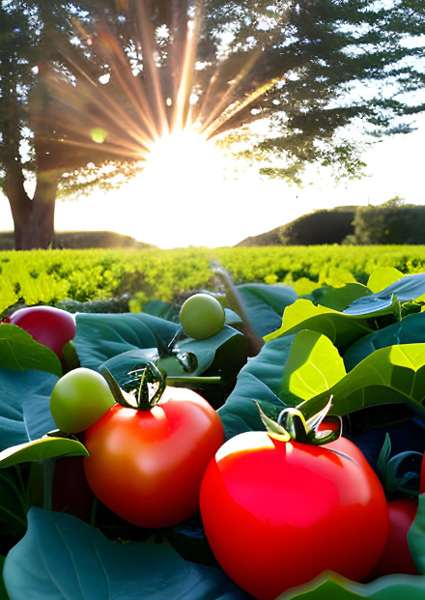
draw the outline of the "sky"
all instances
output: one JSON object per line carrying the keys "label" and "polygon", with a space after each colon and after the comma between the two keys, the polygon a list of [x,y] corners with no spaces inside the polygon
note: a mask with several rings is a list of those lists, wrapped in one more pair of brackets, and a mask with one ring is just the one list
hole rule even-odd
{"label": "sky", "polygon": [[[262,234],[314,210],[346,205],[380,204],[397,194],[412,204],[425,204],[424,165],[425,117],[417,119],[418,130],[409,134],[390,137],[379,143],[362,157],[367,164],[367,178],[338,185],[324,172],[308,174],[307,181],[313,182],[301,189],[295,186],[290,187],[282,181],[261,179],[254,167],[239,175],[237,181],[232,174],[232,164],[221,158],[217,150],[206,149],[189,140],[187,147],[180,142],[157,150],[150,168],[118,190],[107,193],[99,191],[75,201],[57,201],[56,206],[55,231],[108,230],[128,235],[163,249],[193,246],[215,247],[233,246],[247,237]],[[8,201],[0,196],[0,230],[5,231],[14,229]],[[227,179],[223,181],[223,168],[227,174]]]}

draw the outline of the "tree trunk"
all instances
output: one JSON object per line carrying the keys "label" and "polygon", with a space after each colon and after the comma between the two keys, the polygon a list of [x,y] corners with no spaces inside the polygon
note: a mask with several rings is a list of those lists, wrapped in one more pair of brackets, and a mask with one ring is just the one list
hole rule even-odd
{"label": "tree trunk", "polygon": [[29,217],[24,225],[22,239],[21,249],[27,250],[32,249],[47,249],[53,241],[54,231],[54,225],[55,203],[59,177],[55,174],[45,172],[37,175],[37,183],[35,193],[32,201],[31,211]]}
{"label": "tree trunk", "polygon": [[56,193],[60,176],[57,172],[44,172],[37,174],[37,182],[34,196],[32,201],[24,189],[24,179],[20,165],[17,161],[11,161],[6,165],[5,193],[9,200],[14,223],[15,245],[16,250],[47,249],[53,240],[54,230],[54,217]]}

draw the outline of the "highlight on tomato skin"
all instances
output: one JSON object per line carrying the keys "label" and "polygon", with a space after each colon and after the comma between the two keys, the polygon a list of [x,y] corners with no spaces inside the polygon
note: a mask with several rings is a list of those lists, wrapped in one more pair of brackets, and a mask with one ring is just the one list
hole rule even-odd
{"label": "highlight on tomato skin", "polygon": [[85,431],[85,445],[90,455],[84,459],[84,467],[88,483],[98,499],[120,517],[137,526],[152,528],[172,527],[192,516],[199,508],[199,492],[203,475],[211,459],[224,441],[223,426],[217,413],[200,395],[189,389],[166,387],[158,404],[149,410],[138,410],[115,405],[91,427]]}
{"label": "highlight on tomato skin", "polygon": [[28,332],[37,342],[49,348],[55,352],[59,358],[63,358],[63,347],[76,336],[76,328],[74,315],[56,307],[46,306],[32,306],[19,309],[3,320],[4,322],[16,325]]}
{"label": "highlight on tomato skin", "polygon": [[362,581],[374,567],[384,547],[388,532],[388,508],[383,488],[378,478],[358,448],[344,437],[325,446],[314,446],[292,441],[286,442],[273,439],[265,432],[242,433],[224,444],[209,465],[201,485],[200,508],[205,531],[213,553],[224,571],[242,588],[259,600],[272,600],[288,589],[308,582],[324,571],[331,570],[355,581]]}

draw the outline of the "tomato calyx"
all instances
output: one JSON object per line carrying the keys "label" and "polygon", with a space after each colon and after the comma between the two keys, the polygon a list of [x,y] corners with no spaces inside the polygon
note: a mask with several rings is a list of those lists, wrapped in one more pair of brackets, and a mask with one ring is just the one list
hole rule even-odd
{"label": "tomato calyx", "polygon": [[[261,408],[258,402],[254,400],[256,404],[263,422],[270,437],[286,442],[293,441],[315,445],[324,445],[336,440],[341,436],[342,428],[342,421],[341,417],[334,415],[327,415],[332,405],[332,395],[325,407],[317,413],[307,419],[299,408],[293,407],[287,407],[281,411],[276,421],[267,416]],[[329,429],[319,427],[323,423],[329,425]]]}
{"label": "tomato calyx", "polygon": [[164,391],[166,385],[164,376],[154,363],[147,361],[145,365],[128,373],[127,377],[122,383],[122,388],[107,368],[103,367],[101,371],[106,380],[117,403],[124,407],[145,411],[151,410],[159,401]]}

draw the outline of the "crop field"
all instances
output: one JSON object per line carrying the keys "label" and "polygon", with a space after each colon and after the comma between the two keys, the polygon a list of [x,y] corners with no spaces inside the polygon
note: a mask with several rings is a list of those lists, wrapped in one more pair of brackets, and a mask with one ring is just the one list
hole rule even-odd
{"label": "crop field", "polygon": [[170,301],[185,291],[204,288],[213,288],[215,284],[211,264],[217,262],[230,273],[236,285],[247,283],[283,283],[294,287],[299,295],[307,294],[322,284],[337,285],[355,281],[365,284],[371,272],[379,266],[391,266],[406,274],[425,271],[425,246],[334,246],[287,247],[221,248],[216,249],[196,248],[168,250],[55,250],[20,252],[8,251],[0,252],[0,313],[17,302],[24,302],[29,305],[40,304],[54,304],[67,298],[81,302],[118,297],[128,293],[134,296],[132,310],[138,311],[145,300],[154,299]]}

